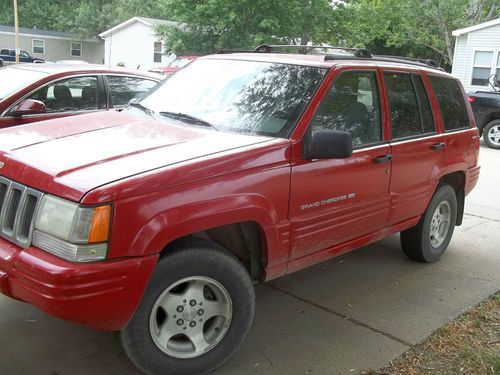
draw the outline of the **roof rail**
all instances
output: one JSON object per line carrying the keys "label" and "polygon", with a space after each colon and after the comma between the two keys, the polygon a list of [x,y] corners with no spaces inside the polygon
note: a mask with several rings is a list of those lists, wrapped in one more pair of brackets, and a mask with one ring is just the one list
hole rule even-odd
{"label": "roof rail", "polygon": [[405,57],[389,55],[376,55],[373,57],[378,57],[402,60],[424,64],[431,67],[439,68],[438,64],[435,60],[431,59],[419,58]]}
{"label": "roof rail", "polygon": [[293,48],[299,51],[305,51],[305,55],[306,54],[315,49],[322,50],[338,50],[350,53],[357,57],[371,57],[371,53],[367,49],[357,48],[353,48],[334,46],[310,45],[271,45],[263,44],[255,48],[254,52],[261,52],[270,53],[274,50],[289,48]]}
{"label": "roof rail", "polygon": [[[444,71],[444,69],[438,65],[436,61],[431,59],[425,59],[406,57],[386,55],[373,55],[368,57],[364,56],[354,56],[355,59],[386,62],[401,63],[424,67],[431,68],[442,71]],[[349,60],[354,58],[350,56],[340,55],[332,55],[330,54],[325,56],[325,61],[332,60]]]}
{"label": "roof rail", "polygon": [[370,51],[364,48],[353,48],[333,46],[307,45],[276,45],[262,44],[251,50],[221,50],[215,53],[219,54],[240,53],[270,53],[285,49],[295,48],[300,53],[306,54],[315,49],[322,50],[342,51],[341,53],[325,54],[324,61],[335,60],[347,60],[358,59],[363,60],[378,61],[409,64],[424,67],[432,68],[443,71],[445,70],[439,66],[435,60],[429,59],[416,58],[387,55],[372,55]]}
{"label": "roof rail", "polygon": [[276,50],[288,49],[292,48],[297,50],[299,52],[306,54],[315,49],[324,50],[336,50],[343,51],[352,55],[356,57],[364,57],[368,58],[372,56],[370,52],[366,49],[360,48],[352,48],[333,46],[307,45],[273,45],[263,44],[258,46],[252,50],[221,50],[216,52],[216,54],[241,53],[268,53],[277,52]]}

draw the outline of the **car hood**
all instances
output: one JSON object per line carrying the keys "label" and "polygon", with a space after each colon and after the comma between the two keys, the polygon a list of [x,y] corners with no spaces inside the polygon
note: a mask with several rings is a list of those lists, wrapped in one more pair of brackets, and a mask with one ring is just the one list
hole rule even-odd
{"label": "car hood", "polygon": [[108,112],[69,117],[0,130],[0,166],[3,164],[0,174],[39,190],[79,201],[85,193],[97,187],[148,171],[238,148],[270,141],[272,138],[220,132],[207,128],[183,125],[173,120],[169,121],[156,120],[146,115],[112,111]]}

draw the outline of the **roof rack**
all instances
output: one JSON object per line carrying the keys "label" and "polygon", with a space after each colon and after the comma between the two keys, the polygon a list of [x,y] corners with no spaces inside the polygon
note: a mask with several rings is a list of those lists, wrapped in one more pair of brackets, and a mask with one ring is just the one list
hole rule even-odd
{"label": "roof rack", "polygon": [[[425,59],[405,57],[398,56],[384,55],[373,55],[369,57],[361,56],[354,56],[355,59],[386,62],[400,63],[409,64],[417,66],[430,68],[442,71],[444,71],[444,69],[438,65],[436,61],[431,59]],[[325,61],[332,60],[349,60],[353,59],[353,56],[337,55],[339,54],[333,55],[330,54],[325,56]]]}
{"label": "roof rack", "polygon": [[252,50],[221,50],[216,52],[216,54],[243,53],[267,53],[278,52],[275,50],[291,49],[289,48],[295,49],[299,52],[303,54],[307,54],[313,50],[317,49],[322,50],[332,50],[343,51],[352,55],[356,57],[372,57],[371,53],[367,49],[359,48],[352,48],[332,46],[308,45],[273,45],[263,44],[258,46]]}
{"label": "roof rack", "polygon": [[325,54],[324,61],[334,60],[350,60],[354,59],[389,62],[402,63],[432,68],[444,71],[444,69],[439,66],[435,60],[387,55],[372,55],[370,51],[364,48],[353,48],[333,46],[305,45],[272,45],[264,44],[258,46],[252,50],[221,50],[217,52],[217,54],[240,53],[270,53],[292,48],[303,54],[307,54],[313,50],[325,50],[342,51],[341,53]]}

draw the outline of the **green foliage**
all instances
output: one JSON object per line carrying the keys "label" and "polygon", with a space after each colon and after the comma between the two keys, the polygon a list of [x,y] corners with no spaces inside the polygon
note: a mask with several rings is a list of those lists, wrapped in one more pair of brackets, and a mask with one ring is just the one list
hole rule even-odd
{"label": "green foliage", "polygon": [[[72,32],[84,37],[96,36],[100,33],[132,17],[137,16],[168,19],[163,4],[164,0],[76,0],[69,1],[64,0],[18,0],[19,26],[25,27],[61,31]],[[12,0],[0,0],[0,25],[14,25]]]}
{"label": "green foliage", "polygon": [[335,23],[335,10],[328,0],[168,0],[165,4],[171,19],[180,22],[181,26],[176,28],[167,26],[159,27],[157,31],[165,41],[167,49],[179,53],[208,53],[222,49],[240,49],[251,48],[264,43],[277,43],[306,44],[310,41],[315,42],[323,42],[333,35],[333,27]]}
{"label": "green foliage", "polygon": [[344,25],[345,30],[351,30],[346,34],[346,43],[352,45],[364,45],[379,53],[402,53],[416,57],[432,57],[446,65],[452,65],[454,40],[451,34],[453,30],[465,27],[492,19],[500,16],[500,7],[497,0],[356,0],[352,0],[344,10],[343,14],[346,21]]}
{"label": "green foliage", "polygon": [[[483,22],[500,16],[500,3],[495,0],[175,0],[19,0],[19,16],[20,26],[77,33],[84,38],[94,36],[134,16],[139,16],[178,21],[180,26],[176,27],[162,26],[156,32],[164,39],[166,49],[178,53],[204,54],[223,49],[248,49],[264,43],[294,44],[323,43],[334,45],[366,47],[376,53],[393,54],[431,58],[449,66],[453,57],[454,40],[451,34],[452,30]],[[0,24],[13,25],[12,0],[0,0]]]}

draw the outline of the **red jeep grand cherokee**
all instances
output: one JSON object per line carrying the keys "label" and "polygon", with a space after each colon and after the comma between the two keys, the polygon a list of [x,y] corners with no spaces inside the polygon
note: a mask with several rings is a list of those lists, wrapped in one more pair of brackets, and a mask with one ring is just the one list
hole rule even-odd
{"label": "red jeep grand cherokee", "polygon": [[221,365],[237,350],[252,324],[255,303],[252,283],[273,279],[400,232],[402,249],[410,258],[425,262],[437,261],[446,250],[455,226],[462,223],[464,199],[478,180],[478,132],[462,86],[453,76],[421,63],[371,55],[365,50],[319,55],[273,54],[274,47],[266,46],[253,53],[219,54],[200,58],[170,78],[141,101],[120,112],[96,113],[0,130],[0,289],[4,294],[32,304],[53,315],[101,330],[121,330],[121,341],[132,362],[145,373],[180,374],[206,373]]}

